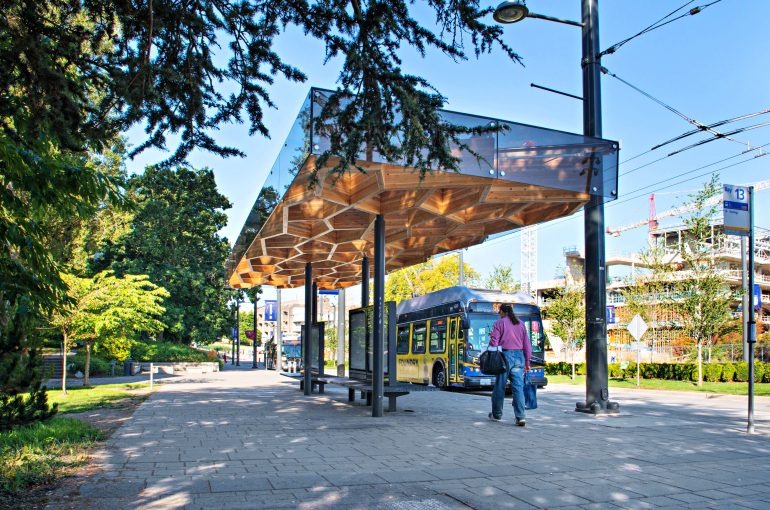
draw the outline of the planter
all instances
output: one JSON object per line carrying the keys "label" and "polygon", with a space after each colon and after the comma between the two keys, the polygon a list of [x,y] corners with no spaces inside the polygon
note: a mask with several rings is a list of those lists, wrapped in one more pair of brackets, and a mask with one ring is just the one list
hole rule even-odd
{"label": "planter", "polygon": [[[219,362],[153,362],[153,366],[158,373],[178,375],[197,374],[210,373],[219,371]],[[150,362],[141,362],[141,371],[150,371]]]}

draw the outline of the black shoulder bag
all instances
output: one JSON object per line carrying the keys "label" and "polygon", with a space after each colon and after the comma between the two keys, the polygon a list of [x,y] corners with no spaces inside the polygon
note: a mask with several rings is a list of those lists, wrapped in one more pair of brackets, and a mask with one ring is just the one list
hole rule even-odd
{"label": "black shoulder bag", "polygon": [[486,350],[480,355],[479,362],[481,372],[486,375],[497,375],[505,373],[507,370],[507,364],[501,350]]}

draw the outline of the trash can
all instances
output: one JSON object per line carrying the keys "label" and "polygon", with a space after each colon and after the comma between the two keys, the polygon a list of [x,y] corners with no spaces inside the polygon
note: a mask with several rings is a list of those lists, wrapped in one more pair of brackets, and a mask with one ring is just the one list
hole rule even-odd
{"label": "trash can", "polygon": [[132,367],[133,361],[130,359],[128,359],[124,361],[123,370],[123,375],[125,376],[129,376],[134,375],[130,372],[132,371]]}

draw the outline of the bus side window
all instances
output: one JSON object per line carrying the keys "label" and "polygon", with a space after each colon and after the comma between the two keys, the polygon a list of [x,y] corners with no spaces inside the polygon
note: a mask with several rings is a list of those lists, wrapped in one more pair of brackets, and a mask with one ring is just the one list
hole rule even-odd
{"label": "bus side window", "polygon": [[396,349],[397,354],[408,354],[409,350],[409,324],[398,326],[397,340],[397,344]]}
{"label": "bus side window", "polygon": [[421,323],[413,325],[412,341],[412,354],[421,354],[425,353],[426,329],[426,322]]}
{"label": "bus side window", "polygon": [[446,349],[446,332],[447,330],[446,319],[437,319],[431,321],[430,336],[430,353],[444,353]]}

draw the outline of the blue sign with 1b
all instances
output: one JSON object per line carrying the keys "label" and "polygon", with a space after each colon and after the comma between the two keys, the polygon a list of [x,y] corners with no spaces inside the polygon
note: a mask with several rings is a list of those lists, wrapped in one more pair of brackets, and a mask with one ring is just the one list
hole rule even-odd
{"label": "blue sign with 1b", "polygon": [[761,309],[762,305],[762,301],[761,290],[759,284],[754,284],[753,295],[754,303],[754,307],[755,311],[757,311]]}
{"label": "blue sign with 1b", "polygon": [[606,308],[606,320],[607,324],[614,324],[616,323],[615,318],[615,309],[614,305],[607,305]]}
{"label": "blue sign with 1b", "polygon": [[277,300],[266,300],[265,303],[264,321],[270,321],[275,322],[277,319]]}

